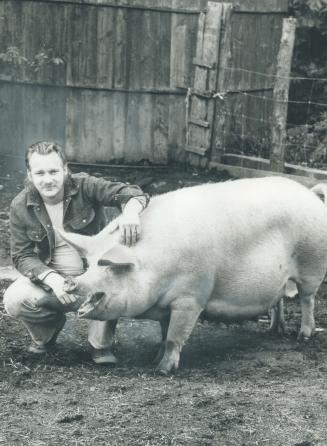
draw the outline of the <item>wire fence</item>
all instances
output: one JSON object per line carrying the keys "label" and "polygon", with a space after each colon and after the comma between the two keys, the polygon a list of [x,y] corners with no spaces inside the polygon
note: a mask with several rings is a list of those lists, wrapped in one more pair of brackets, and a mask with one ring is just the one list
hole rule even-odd
{"label": "wire fence", "polygon": [[[289,94],[287,98],[281,98],[274,94],[274,89],[278,76],[241,68],[227,67],[219,67],[227,72],[227,77],[233,77],[238,76],[241,80],[240,84],[245,85],[248,78],[251,85],[265,85],[270,84],[270,88],[247,88],[229,91],[217,91],[212,95],[218,101],[217,108],[220,118],[225,119],[227,124],[223,127],[221,136],[226,142],[227,152],[269,159],[273,127],[277,124],[272,112],[277,105],[286,105],[288,109],[288,115],[286,125],[286,136],[283,142],[286,162],[312,167],[323,167],[327,160],[327,78],[295,76],[284,77],[290,84]],[[233,95],[237,95],[237,100],[228,99]]]}

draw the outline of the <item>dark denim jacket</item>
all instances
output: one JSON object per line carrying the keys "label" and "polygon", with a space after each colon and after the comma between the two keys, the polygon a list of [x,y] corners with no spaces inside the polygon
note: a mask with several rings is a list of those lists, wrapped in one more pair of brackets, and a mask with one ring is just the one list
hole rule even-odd
{"label": "dark denim jacket", "polygon": [[[55,240],[52,225],[42,199],[36,189],[27,187],[18,194],[11,203],[10,216],[11,242],[11,254],[13,262],[18,271],[31,279],[35,283],[39,282],[38,276],[50,269],[47,265],[51,262]],[[64,189],[63,222],[64,229],[69,232],[74,232],[87,235],[93,235],[103,228],[106,222],[103,206],[115,206],[119,208],[131,198],[136,197],[145,197],[147,204],[149,199],[138,186],[128,185],[118,182],[112,182],[90,176],[84,173],[71,175],[66,181]]]}

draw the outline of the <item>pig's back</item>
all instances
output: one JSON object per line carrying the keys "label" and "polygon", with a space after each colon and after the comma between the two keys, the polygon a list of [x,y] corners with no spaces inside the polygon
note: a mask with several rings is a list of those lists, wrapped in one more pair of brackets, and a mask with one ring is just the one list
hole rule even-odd
{"label": "pig's back", "polygon": [[144,212],[142,218],[142,238],[135,248],[141,257],[148,258],[150,262],[161,262],[165,259],[175,263],[179,259],[185,259],[188,255],[201,261],[218,261],[226,253],[230,255],[242,255],[242,251],[251,250],[251,244],[257,244],[262,239],[278,234],[279,239],[283,237],[290,250],[295,246],[305,241],[314,247],[327,250],[327,209],[323,204],[312,192],[295,182],[284,178],[270,177],[264,178],[239,180],[205,185],[182,189],[153,198],[149,206]]}

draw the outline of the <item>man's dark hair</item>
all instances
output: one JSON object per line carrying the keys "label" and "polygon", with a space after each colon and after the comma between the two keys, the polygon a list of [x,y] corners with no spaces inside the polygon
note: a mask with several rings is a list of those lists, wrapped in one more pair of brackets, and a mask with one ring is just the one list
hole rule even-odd
{"label": "man's dark hair", "polygon": [[27,169],[30,169],[30,165],[29,162],[30,158],[33,153],[37,153],[41,155],[46,155],[53,152],[57,153],[58,155],[61,159],[64,166],[67,162],[66,156],[62,146],[54,142],[46,141],[38,141],[40,142],[33,143],[27,150],[25,156],[25,162]]}

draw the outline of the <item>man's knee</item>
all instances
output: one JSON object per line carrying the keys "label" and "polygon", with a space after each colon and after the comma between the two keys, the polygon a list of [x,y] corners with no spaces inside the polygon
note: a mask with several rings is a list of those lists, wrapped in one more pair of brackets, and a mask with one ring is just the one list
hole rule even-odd
{"label": "man's knee", "polygon": [[35,303],[33,303],[33,293],[28,292],[29,284],[24,281],[19,279],[8,287],[4,294],[3,298],[3,302],[5,310],[11,317],[16,318],[20,318],[26,311],[35,311],[36,307]]}
{"label": "man's knee", "polygon": [[13,286],[15,284],[11,284],[7,289],[4,294],[3,298],[3,302],[5,310],[11,317],[19,317],[19,315],[21,311],[21,305],[19,297]]}

